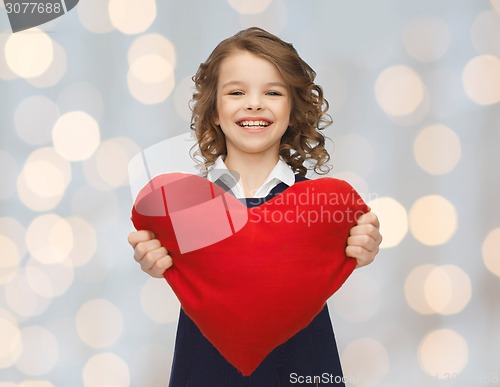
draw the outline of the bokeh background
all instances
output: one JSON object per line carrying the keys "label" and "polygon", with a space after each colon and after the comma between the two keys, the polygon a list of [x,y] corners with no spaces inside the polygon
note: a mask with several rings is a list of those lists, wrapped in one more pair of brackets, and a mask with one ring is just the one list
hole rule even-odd
{"label": "bokeh background", "polygon": [[138,152],[168,138],[189,132],[191,77],[219,41],[252,24],[263,27],[294,44],[303,58],[314,68],[330,102],[334,124],[327,129],[334,168],[331,175],[349,180],[364,196],[380,217],[384,242],[375,263],[357,271],[329,302],[347,382],[351,386],[486,386],[500,384],[500,43],[500,0],[443,0],[439,1],[359,0],[213,0],[209,1],[141,0],[82,0],[71,12],[38,28],[12,35],[4,6],[0,4],[0,387],[107,386],[166,386],[169,376],[179,305],[164,280],[148,278],[135,263],[126,238],[132,227],[129,219],[132,202],[126,164]]}

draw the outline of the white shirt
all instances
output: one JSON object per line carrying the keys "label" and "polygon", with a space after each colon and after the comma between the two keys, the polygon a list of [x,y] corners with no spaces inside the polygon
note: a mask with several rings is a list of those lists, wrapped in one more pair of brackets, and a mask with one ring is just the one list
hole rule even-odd
{"label": "white shirt", "polygon": [[[286,164],[283,160],[279,159],[267,178],[254,194],[253,198],[262,198],[267,196],[273,188],[282,182],[291,187],[295,182],[295,174],[288,164]],[[210,168],[207,174],[207,179],[214,183],[219,180],[230,188],[235,197],[239,199],[245,198],[245,193],[237,178],[233,175],[224,162],[223,157],[219,156],[214,164]]]}

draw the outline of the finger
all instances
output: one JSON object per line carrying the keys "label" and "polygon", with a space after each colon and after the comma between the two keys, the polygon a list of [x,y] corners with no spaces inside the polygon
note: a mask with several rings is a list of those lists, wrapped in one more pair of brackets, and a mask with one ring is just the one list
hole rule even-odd
{"label": "finger", "polygon": [[138,243],[147,241],[155,238],[155,236],[153,232],[146,230],[142,230],[138,231],[135,231],[130,233],[128,237],[128,241],[130,245],[134,248],[135,248]]}
{"label": "finger", "polygon": [[372,224],[374,227],[379,228],[380,226],[379,220],[376,214],[371,211],[361,215],[357,220],[357,224],[359,225],[368,224]]}
{"label": "finger", "polygon": [[373,262],[376,254],[375,252],[370,252],[360,246],[346,246],[346,256],[356,259],[357,263],[356,267],[362,267],[367,265]]}
{"label": "finger", "polygon": [[350,233],[351,236],[358,235],[367,235],[374,239],[375,240],[379,240],[381,236],[378,228],[377,228],[371,224],[360,224],[362,225],[357,225],[351,228]]}
{"label": "finger", "polygon": [[144,242],[139,242],[136,246],[134,250],[134,259],[138,262],[139,262],[150,252],[158,249],[162,247],[161,243],[160,241],[156,239],[152,239]]}
{"label": "finger", "polygon": [[378,249],[379,243],[369,235],[356,235],[354,236],[350,236],[347,241],[348,246],[358,246],[367,251],[371,253],[378,251]]}
{"label": "finger", "polygon": [[153,250],[149,250],[143,257],[139,262],[143,270],[149,270],[155,265],[157,261],[168,255],[167,251],[164,247],[160,246],[159,248]]}
{"label": "finger", "polygon": [[162,258],[156,261],[154,265],[150,268],[147,270],[142,270],[151,276],[157,278],[162,278],[166,270],[170,268],[173,264],[173,261],[170,255],[167,255]]}

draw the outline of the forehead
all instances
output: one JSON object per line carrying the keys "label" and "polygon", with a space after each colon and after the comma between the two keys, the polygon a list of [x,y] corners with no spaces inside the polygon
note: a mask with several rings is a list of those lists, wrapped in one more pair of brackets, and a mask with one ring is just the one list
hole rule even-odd
{"label": "forehead", "polygon": [[219,86],[223,85],[229,82],[258,83],[279,83],[286,84],[285,80],[276,66],[271,61],[247,51],[235,51],[228,56],[221,62],[219,70]]}

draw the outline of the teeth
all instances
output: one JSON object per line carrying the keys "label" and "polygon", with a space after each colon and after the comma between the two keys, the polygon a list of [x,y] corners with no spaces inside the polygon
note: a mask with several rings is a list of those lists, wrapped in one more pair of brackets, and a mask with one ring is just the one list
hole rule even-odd
{"label": "teeth", "polygon": [[243,127],[266,127],[270,125],[270,122],[260,120],[258,121],[243,121],[239,122],[239,125]]}

